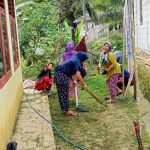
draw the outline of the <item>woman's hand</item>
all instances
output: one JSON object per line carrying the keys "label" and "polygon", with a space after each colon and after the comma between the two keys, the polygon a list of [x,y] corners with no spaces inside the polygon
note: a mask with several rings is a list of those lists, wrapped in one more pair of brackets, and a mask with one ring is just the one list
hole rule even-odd
{"label": "woman's hand", "polygon": [[87,86],[85,82],[83,85],[82,83],[83,88],[87,88]]}
{"label": "woman's hand", "polygon": [[100,71],[101,69],[98,65],[97,68],[98,74],[100,74]]}

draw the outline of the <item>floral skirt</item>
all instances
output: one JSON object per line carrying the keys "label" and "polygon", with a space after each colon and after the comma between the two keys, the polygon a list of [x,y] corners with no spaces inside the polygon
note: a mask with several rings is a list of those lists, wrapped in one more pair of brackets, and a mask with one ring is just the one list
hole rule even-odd
{"label": "floral skirt", "polygon": [[111,97],[115,97],[117,94],[117,84],[118,78],[120,74],[115,74],[111,76],[110,76],[108,80],[106,80],[106,82],[108,86],[110,94]]}

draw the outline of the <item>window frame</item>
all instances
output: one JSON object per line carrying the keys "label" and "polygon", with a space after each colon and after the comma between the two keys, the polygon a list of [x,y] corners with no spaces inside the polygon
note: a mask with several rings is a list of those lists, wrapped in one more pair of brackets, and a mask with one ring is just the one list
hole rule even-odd
{"label": "window frame", "polygon": [[[8,33],[7,24],[6,16],[5,11],[1,6],[0,8],[0,37],[2,49],[2,54],[4,69],[4,75],[3,75],[1,79],[0,77],[0,89],[2,89],[2,88],[10,78],[12,74],[11,69],[10,52],[9,45]],[[3,29],[2,24],[2,16],[4,16],[5,18],[6,31],[6,35],[7,45],[6,44],[7,48],[8,56],[8,60],[9,62],[8,61],[10,68],[10,70],[7,71],[6,59],[5,55],[6,57],[6,53],[4,45]]]}
{"label": "window frame", "polygon": [[[11,35],[12,47],[13,57],[14,67],[14,71],[16,71],[20,64],[19,54],[18,39],[17,30],[16,23],[15,8],[14,4],[14,0],[8,0],[8,6],[9,10],[8,8],[9,13],[10,25]],[[15,34],[12,34],[12,29],[14,33],[15,31]],[[13,26],[12,28],[12,24],[13,22]],[[14,32],[14,28],[15,26],[15,30]],[[17,60],[16,62],[14,61]],[[12,39],[13,37],[13,41]]]}

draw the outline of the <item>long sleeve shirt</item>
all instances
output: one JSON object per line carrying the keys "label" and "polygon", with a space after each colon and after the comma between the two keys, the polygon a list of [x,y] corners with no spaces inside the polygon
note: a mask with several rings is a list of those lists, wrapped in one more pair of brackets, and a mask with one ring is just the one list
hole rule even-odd
{"label": "long sleeve shirt", "polygon": [[106,77],[108,80],[109,78],[109,77],[115,74],[121,73],[120,63],[119,65],[117,62],[115,56],[113,52],[109,52],[108,55],[108,57],[106,63],[101,65],[103,68],[108,69],[110,67],[112,68],[107,72]]}

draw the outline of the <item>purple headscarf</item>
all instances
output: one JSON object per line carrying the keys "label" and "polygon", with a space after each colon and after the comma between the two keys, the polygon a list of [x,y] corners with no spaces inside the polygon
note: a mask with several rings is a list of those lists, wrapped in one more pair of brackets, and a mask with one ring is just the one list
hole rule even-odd
{"label": "purple headscarf", "polygon": [[74,50],[74,44],[72,42],[68,42],[64,53],[62,54],[63,62],[69,59],[75,55],[76,53]]}

